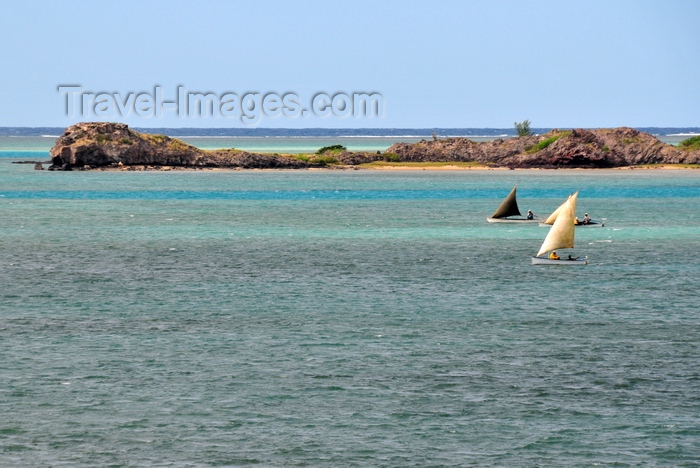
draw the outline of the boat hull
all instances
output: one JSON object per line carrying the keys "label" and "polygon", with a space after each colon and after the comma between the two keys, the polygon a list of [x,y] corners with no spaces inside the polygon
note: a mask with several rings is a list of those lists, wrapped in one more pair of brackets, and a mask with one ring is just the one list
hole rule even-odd
{"label": "boat hull", "polygon": [[523,224],[530,224],[539,223],[539,221],[532,219],[532,220],[524,218],[494,218],[488,217],[487,220],[488,223],[500,223]]}
{"label": "boat hull", "polygon": [[573,266],[577,265],[579,266],[588,264],[588,257],[586,256],[584,257],[578,257],[574,259],[570,260],[563,258],[559,260],[552,260],[548,258],[536,257],[532,257],[532,265],[552,265]]}

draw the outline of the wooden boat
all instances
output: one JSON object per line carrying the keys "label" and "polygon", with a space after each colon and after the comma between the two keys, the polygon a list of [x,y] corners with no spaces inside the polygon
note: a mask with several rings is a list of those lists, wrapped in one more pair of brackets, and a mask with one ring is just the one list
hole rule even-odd
{"label": "wooden boat", "polygon": [[[566,201],[561,205],[545,219],[545,221],[539,223],[539,227],[549,227],[553,225],[559,214],[562,209],[566,203]],[[577,227],[604,227],[605,225],[603,221],[598,221],[592,220],[585,224],[579,222],[578,225],[575,221],[576,218],[574,218],[574,225]],[[571,198],[571,194],[567,200]]]}
{"label": "wooden boat", "polygon": [[566,259],[562,256],[558,259],[551,259],[547,256],[541,256],[560,249],[573,248],[575,231],[574,220],[575,206],[578,192],[574,192],[558,210],[559,212],[557,217],[550,229],[539,251],[536,256],[532,257],[532,265],[538,265],[542,264],[571,266],[576,265],[584,265],[588,264],[588,257],[572,257],[570,254]]}
{"label": "wooden boat", "polygon": [[487,217],[487,222],[492,223],[515,223],[521,224],[528,223],[538,223],[539,220],[523,218],[513,218],[513,216],[522,216],[517,205],[516,194],[517,184],[503,201],[491,217]]}

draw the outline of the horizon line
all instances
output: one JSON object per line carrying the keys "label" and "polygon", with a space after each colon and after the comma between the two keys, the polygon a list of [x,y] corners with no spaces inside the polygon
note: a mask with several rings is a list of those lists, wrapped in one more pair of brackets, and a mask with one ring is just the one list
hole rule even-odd
{"label": "horizon line", "polygon": [[[296,127],[171,127],[165,126],[151,127],[135,126],[130,124],[126,124],[129,128],[142,129],[198,130],[254,131],[266,131],[270,130],[277,131],[285,130],[302,131],[318,130],[327,131],[331,130],[348,131],[370,130],[370,131],[393,130],[503,130],[516,132],[514,127],[304,127],[300,128]],[[644,128],[649,129],[653,128],[660,129],[700,129],[700,125],[696,126],[643,126],[619,125],[617,126],[557,126],[531,127],[531,130],[574,129],[607,129],[628,127],[629,128],[640,129]],[[41,126],[0,126],[0,129],[43,129],[47,128],[60,129],[66,128],[81,123],[122,123],[118,122],[85,121],[66,126],[47,125]]]}

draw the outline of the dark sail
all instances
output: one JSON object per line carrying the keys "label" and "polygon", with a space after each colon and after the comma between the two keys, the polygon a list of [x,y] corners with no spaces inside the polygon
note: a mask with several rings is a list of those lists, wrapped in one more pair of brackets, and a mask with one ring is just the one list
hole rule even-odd
{"label": "dark sail", "polygon": [[517,184],[509,194],[500,205],[492,216],[492,218],[502,218],[512,216],[520,216],[521,214],[518,208],[516,198],[516,194]]}

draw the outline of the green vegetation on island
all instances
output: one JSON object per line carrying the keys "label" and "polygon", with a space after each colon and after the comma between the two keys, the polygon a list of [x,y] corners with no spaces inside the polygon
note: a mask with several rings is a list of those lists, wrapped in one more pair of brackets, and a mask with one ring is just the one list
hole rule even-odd
{"label": "green vegetation on island", "polygon": [[516,132],[518,137],[530,136],[534,134],[531,130],[530,127],[531,122],[527,119],[522,122],[515,122],[514,125]]}
{"label": "green vegetation on island", "polygon": [[556,141],[563,137],[565,137],[571,134],[571,131],[563,131],[559,132],[555,130],[550,133],[558,132],[553,136],[545,139],[530,147],[526,149],[526,154],[532,154],[542,150],[546,148]]}
{"label": "green vegetation on island", "polygon": [[678,146],[679,148],[685,151],[693,151],[700,150],[700,135],[688,138],[680,142]]}
{"label": "green vegetation on island", "polygon": [[332,145],[328,146],[325,146],[319,149],[316,153],[316,154],[320,155],[326,153],[328,153],[337,154],[347,150],[346,146],[340,145]]}

